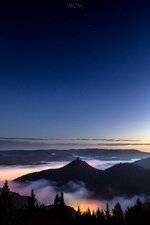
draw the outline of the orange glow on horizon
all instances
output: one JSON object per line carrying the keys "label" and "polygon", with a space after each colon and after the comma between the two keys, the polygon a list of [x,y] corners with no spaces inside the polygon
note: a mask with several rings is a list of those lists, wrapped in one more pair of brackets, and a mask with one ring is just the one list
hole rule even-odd
{"label": "orange glow on horizon", "polygon": [[95,200],[91,199],[76,199],[78,200],[72,203],[74,204],[71,204],[71,208],[72,206],[77,212],[78,208],[79,208],[82,213],[87,211],[89,208],[92,213],[92,211],[96,211],[99,207],[99,209],[104,209],[106,207],[105,203]]}

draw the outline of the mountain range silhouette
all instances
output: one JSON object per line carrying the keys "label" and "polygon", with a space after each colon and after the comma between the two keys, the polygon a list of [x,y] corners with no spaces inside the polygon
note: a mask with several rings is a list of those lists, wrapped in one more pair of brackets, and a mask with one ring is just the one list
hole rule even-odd
{"label": "mountain range silhouette", "polygon": [[146,169],[134,164],[130,163],[121,163],[103,171],[95,168],[91,166],[87,163],[79,158],[62,167],[57,169],[50,169],[32,173],[20,177],[14,180],[20,182],[28,182],[40,180],[44,179],[49,181],[54,182],[56,187],[66,192],[68,183],[72,182],[80,184],[80,182],[84,183],[85,187],[92,193],[92,197],[97,197],[106,199],[110,199],[114,197],[121,196],[131,197],[137,195],[150,195],[150,170]]}

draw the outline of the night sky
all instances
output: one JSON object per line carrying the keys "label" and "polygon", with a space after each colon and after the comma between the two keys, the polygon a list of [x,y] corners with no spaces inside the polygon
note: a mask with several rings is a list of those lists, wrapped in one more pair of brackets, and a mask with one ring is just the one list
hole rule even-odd
{"label": "night sky", "polygon": [[0,136],[10,138],[10,137],[57,138],[63,139],[80,138],[133,139],[144,141],[150,141],[150,5],[149,1],[113,1],[107,0],[97,1],[93,0],[65,1],[49,1],[44,0],[32,2],[34,1],[21,1],[12,3],[5,1],[5,5],[0,2]]}

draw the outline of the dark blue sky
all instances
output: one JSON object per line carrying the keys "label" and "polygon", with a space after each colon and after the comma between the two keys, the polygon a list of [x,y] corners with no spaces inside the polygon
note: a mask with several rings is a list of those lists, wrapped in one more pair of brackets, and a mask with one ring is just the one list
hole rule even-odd
{"label": "dark blue sky", "polygon": [[71,1],[55,1],[55,3],[43,0],[34,2],[22,1],[19,3],[10,3],[6,5],[1,5],[0,14],[0,136],[5,137],[15,137],[74,138],[78,137],[107,138],[126,138],[148,140],[150,133],[150,63],[150,4],[145,1],[138,2],[124,1],[90,1],[78,1],[84,8],[69,8],[68,5]]}

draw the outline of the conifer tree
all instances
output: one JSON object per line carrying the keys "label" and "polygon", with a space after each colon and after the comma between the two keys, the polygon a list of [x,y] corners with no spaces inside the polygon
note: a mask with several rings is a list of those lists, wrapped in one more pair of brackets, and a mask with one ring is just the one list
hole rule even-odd
{"label": "conifer tree", "polygon": [[113,210],[113,224],[116,225],[124,225],[125,223],[125,219],[123,211],[120,204],[118,203],[117,202]]}
{"label": "conifer tree", "polygon": [[9,188],[8,182],[7,179],[4,183],[4,184],[1,190],[0,199],[0,210],[1,218],[1,222],[0,224],[8,224],[12,222],[10,221],[13,221],[15,213],[16,207],[14,202],[13,199],[12,195]]}
{"label": "conifer tree", "polygon": [[10,196],[10,191],[7,179],[4,183],[4,184],[1,190],[1,198],[5,201],[7,201]]}
{"label": "conifer tree", "polygon": [[59,204],[59,197],[58,193],[57,193],[54,200],[54,206],[58,206]]}
{"label": "conifer tree", "polygon": [[59,199],[60,203],[60,206],[63,207],[65,206],[64,197],[63,191],[62,193],[61,191]]}
{"label": "conifer tree", "polygon": [[31,212],[35,210],[36,208],[36,202],[37,202],[34,192],[33,188],[31,191],[31,195],[28,199],[27,204],[26,206],[29,211]]}
{"label": "conifer tree", "polygon": [[75,215],[75,224],[79,224],[78,225],[82,224],[82,217],[80,208],[79,205]]}
{"label": "conifer tree", "polygon": [[108,204],[108,202],[106,206],[105,213],[106,223],[109,224],[110,224],[111,220],[111,216],[110,209]]}
{"label": "conifer tree", "polygon": [[58,206],[63,207],[65,206],[64,197],[64,196],[63,192],[59,192],[61,193],[57,193],[54,200],[54,206]]}
{"label": "conifer tree", "polygon": [[105,220],[107,220],[105,218],[104,211],[99,209],[99,207],[96,212],[96,216],[97,222],[101,224],[105,224]]}

